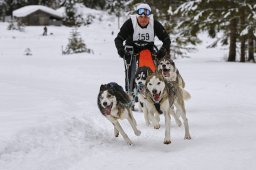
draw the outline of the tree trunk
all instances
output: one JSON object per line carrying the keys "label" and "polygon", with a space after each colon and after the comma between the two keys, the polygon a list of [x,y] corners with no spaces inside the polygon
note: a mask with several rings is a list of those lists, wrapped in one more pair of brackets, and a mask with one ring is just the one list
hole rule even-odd
{"label": "tree trunk", "polygon": [[[240,62],[245,62],[245,53],[246,47],[245,42],[246,44],[246,37],[242,35],[240,38],[241,47],[240,48]],[[245,27],[245,12],[244,8],[241,8],[240,11],[240,24],[241,29],[240,33]]]}
{"label": "tree trunk", "polygon": [[236,47],[237,31],[237,19],[231,19],[230,24],[230,36],[229,34],[230,38],[229,53],[228,59],[228,62],[235,62],[236,60]]}
{"label": "tree trunk", "polygon": [[245,62],[245,55],[246,45],[245,44],[246,40],[244,36],[243,35],[240,39],[241,43],[240,52],[241,50],[240,57],[240,62]]}
{"label": "tree trunk", "polygon": [[248,39],[248,61],[250,61],[255,62],[254,55],[254,38],[253,29],[251,29],[249,30]]}

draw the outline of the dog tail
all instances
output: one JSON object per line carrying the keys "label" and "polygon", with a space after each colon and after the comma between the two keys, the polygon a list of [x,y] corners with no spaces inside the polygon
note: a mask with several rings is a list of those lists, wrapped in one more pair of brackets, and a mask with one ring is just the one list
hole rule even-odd
{"label": "dog tail", "polygon": [[183,88],[182,87],[182,92],[184,100],[188,100],[191,99],[191,95],[188,91]]}

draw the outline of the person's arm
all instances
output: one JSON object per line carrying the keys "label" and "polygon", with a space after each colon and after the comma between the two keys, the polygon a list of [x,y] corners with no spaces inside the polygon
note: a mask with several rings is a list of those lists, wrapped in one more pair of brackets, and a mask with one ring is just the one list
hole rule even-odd
{"label": "person's arm", "polygon": [[120,31],[114,41],[115,41],[115,45],[117,49],[118,53],[121,56],[119,57],[123,57],[124,53],[124,47],[123,43],[131,34],[132,36],[134,29],[133,31],[132,20],[130,19],[128,19],[122,26],[120,29]]}
{"label": "person's arm", "polygon": [[154,21],[154,28],[155,34],[158,38],[160,40],[164,43],[163,44],[161,48],[160,47],[160,51],[162,47],[163,49],[164,47],[166,51],[169,51],[170,49],[170,45],[171,43],[170,38],[168,34],[161,23],[159,21],[155,20]]}

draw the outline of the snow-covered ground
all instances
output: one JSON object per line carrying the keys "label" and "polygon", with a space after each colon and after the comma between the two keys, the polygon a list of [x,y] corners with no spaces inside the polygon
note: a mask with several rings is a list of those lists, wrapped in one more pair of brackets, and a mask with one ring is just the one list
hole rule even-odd
{"label": "snow-covered ground", "polygon": [[[25,32],[7,31],[7,23],[0,23],[0,145],[0,170],[98,170],[102,169],[111,170],[119,169],[148,170],[154,169],[165,170],[175,169],[188,170],[197,169],[222,170],[252,170],[256,168],[256,164],[254,160],[256,156],[256,104],[255,99],[256,93],[255,64],[228,63],[223,60],[227,51],[219,49],[206,49],[206,44],[198,45],[198,52],[190,54],[191,58],[179,59],[175,61],[177,66],[186,82],[186,88],[192,95],[192,99],[186,102],[187,112],[192,137],[191,141],[183,140],[185,129],[177,127],[173,120],[171,130],[172,143],[168,145],[163,145],[164,133],[164,126],[163,117],[161,117],[161,128],[157,130],[146,126],[141,112],[133,112],[142,133],[139,137],[134,135],[127,121],[120,122],[135,145],[129,147],[121,137],[114,138],[112,125],[101,115],[97,107],[96,98],[101,84],[115,81],[124,86],[124,70],[122,60],[118,57],[113,41],[118,30],[114,18],[103,15],[100,21],[95,19],[95,23],[87,27],[80,27],[79,30],[89,48],[93,49],[94,54],[61,55],[61,48],[67,44],[71,28],[50,26],[47,31],[54,35],[42,36],[43,27],[26,27]],[[32,52],[31,56],[24,55],[25,48],[30,48]],[[110,35],[113,30],[115,35]],[[208,37],[204,37],[206,43]]]}

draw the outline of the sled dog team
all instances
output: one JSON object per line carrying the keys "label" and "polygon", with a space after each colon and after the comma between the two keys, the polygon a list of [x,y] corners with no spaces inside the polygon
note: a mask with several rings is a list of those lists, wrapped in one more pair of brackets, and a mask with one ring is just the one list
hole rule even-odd
{"label": "sled dog team", "polygon": [[[171,120],[171,115],[175,120],[176,124],[180,127],[182,123],[180,119],[181,116],[185,130],[185,134],[184,139],[190,140],[191,139],[184,101],[191,97],[189,93],[185,89],[185,83],[174,63],[170,58],[170,56],[166,56],[158,61],[157,71],[153,73],[149,67],[139,67],[137,70],[134,81],[137,92],[140,110],[143,110],[145,122],[147,126],[153,126],[155,130],[160,128],[160,115],[164,114],[165,130],[164,144],[170,144],[171,142],[170,126]],[[114,134],[117,138],[120,132],[127,144],[131,145],[132,142],[121,126],[119,120],[127,119],[136,135],[138,136],[142,133],[137,128],[137,124],[132,112],[132,107],[133,103],[131,99],[121,86],[113,82],[101,85],[97,100],[99,109],[104,116],[114,125]]]}

